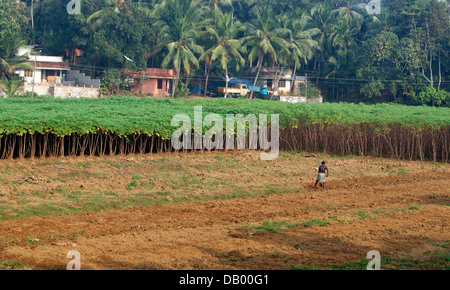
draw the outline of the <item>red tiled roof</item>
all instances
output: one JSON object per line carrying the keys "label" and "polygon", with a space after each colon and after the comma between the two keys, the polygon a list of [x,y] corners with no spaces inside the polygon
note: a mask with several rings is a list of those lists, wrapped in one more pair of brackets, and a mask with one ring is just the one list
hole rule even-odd
{"label": "red tiled roof", "polygon": [[49,62],[39,61],[33,62],[35,61],[29,61],[29,63],[33,64],[34,67],[40,69],[57,69],[70,70],[70,66],[67,63],[63,62]]}
{"label": "red tiled roof", "polygon": [[[156,78],[173,78],[174,76],[174,70],[170,69],[150,68],[146,70],[145,77]],[[142,76],[142,72],[137,71],[125,70],[124,71],[124,72],[133,78],[141,78]]]}

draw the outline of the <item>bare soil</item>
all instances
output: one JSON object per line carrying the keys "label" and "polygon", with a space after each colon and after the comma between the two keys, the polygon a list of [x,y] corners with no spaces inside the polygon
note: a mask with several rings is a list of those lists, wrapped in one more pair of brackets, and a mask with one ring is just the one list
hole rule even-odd
{"label": "bare soil", "polygon": [[[404,257],[416,261],[429,259],[431,253],[450,240],[450,168],[448,164],[355,157],[340,158],[323,155],[285,154],[270,162],[259,161],[259,152],[236,152],[134,156],[89,157],[27,160],[3,160],[0,165],[0,207],[6,208],[0,224],[0,260],[4,265],[18,262],[26,269],[65,269],[69,260],[66,256],[71,249],[81,253],[81,269],[284,269],[298,265],[324,267],[358,261],[365,258],[368,251],[377,249],[383,257],[398,259]],[[62,205],[69,202],[68,196],[73,197],[77,190],[81,190],[80,196],[92,195],[99,192],[113,192],[119,201],[143,192],[154,195],[154,204],[96,211],[87,210],[81,213],[43,214],[27,217],[14,217],[14,212],[25,212],[25,197],[29,205],[50,202]],[[331,170],[325,190],[313,188],[317,168],[323,158]],[[155,192],[168,190],[164,203],[158,203],[162,197]],[[133,188],[129,186],[137,173],[141,175]],[[178,201],[183,196],[196,198]],[[148,184],[141,180],[152,180]]]}

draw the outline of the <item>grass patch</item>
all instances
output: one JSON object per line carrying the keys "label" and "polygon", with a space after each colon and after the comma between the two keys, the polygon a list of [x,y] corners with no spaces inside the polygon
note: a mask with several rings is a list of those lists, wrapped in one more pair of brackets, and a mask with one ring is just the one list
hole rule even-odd
{"label": "grass patch", "polygon": [[251,235],[256,235],[261,233],[265,231],[265,232],[270,233],[284,232],[289,230],[298,226],[300,224],[292,224],[286,221],[264,221],[262,225],[260,226],[244,226],[244,228],[249,228],[257,230]]}
{"label": "grass patch", "polygon": [[38,243],[38,240],[34,237],[28,237],[26,240],[27,244],[33,245]]}
{"label": "grass patch", "polygon": [[364,220],[368,218],[371,218],[372,216],[372,215],[365,211],[355,211],[354,215],[356,215],[360,220]]}
{"label": "grass patch", "polygon": [[[431,251],[423,252],[421,257],[412,257],[407,254],[397,258],[381,256],[380,270],[450,270],[450,240],[448,240],[442,244],[438,243],[431,244],[442,249]],[[285,270],[366,270],[370,259],[363,258],[357,261],[351,261],[340,264],[332,264],[325,267],[320,267],[312,265],[292,265]]]}
{"label": "grass patch", "polygon": [[35,269],[32,267],[28,267],[17,261],[5,260],[0,260],[0,269],[3,270],[16,270],[31,269]]}
{"label": "grass patch", "polygon": [[302,221],[302,225],[306,227],[317,226],[325,226],[330,224],[330,222],[326,220],[316,219],[311,219],[309,220],[304,220]]}
{"label": "grass patch", "polygon": [[308,227],[317,226],[321,227],[344,222],[349,222],[355,219],[363,220],[369,218],[376,218],[380,216],[387,217],[391,216],[398,212],[405,212],[408,210],[417,210],[423,208],[420,206],[412,206],[402,209],[376,210],[372,212],[362,211],[355,211],[353,215],[341,216],[330,216],[325,219],[318,219],[318,218],[306,220],[302,220],[301,222],[292,224],[285,221],[265,221],[262,226],[244,226],[244,228],[249,228],[257,230],[252,235],[258,234],[264,231],[270,233],[276,233],[280,231],[287,231],[297,227],[301,225],[304,227]]}
{"label": "grass patch", "polygon": [[391,257],[383,258],[382,256],[381,263],[382,269],[390,269],[413,270],[450,270],[450,251],[448,248],[443,250],[429,251],[423,253],[423,257],[417,258],[406,255],[400,258],[389,258]]}
{"label": "grass patch", "polygon": [[[134,208],[171,203],[198,202],[234,198],[240,198],[254,196],[262,196],[270,194],[282,194],[292,192],[292,190],[270,186],[251,186],[241,187],[231,184],[224,188],[211,194],[186,193],[186,190],[181,191],[162,189],[154,188],[156,189],[136,192],[132,191],[131,194],[123,194],[113,191],[72,191],[59,187],[51,191],[52,199],[44,198],[46,195],[42,193],[36,193],[33,195],[20,194],[16,199],[0,205],[0,220],[20,218],[29,218],[33,216],[52,216],[83,213],[88,212],[105,211],[113,209]],[[141,178],[135,175],[134,179],[136,182]]]}

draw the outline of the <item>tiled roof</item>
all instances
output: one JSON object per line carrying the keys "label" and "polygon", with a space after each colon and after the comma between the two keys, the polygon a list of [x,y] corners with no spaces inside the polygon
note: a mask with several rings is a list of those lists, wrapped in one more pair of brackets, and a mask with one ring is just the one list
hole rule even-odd
{"label": "tiled roof", "polygon": [[53,69],[70,70],[70,66],[67,63],[63,62],[46,62],[40,61],[32,62],[34,61],[29,61],[29,63],[33,64],[34,67],[38,69]]}
{"label": "tiled roof", "polygon": [[[173,78],[174,76],[174,70],[170,69],[150,68],[146,70],[145,77],[150,78]],[[142,72],[137,71],[125,70],[124,71],[124,72],[133,78],[141,78],[142,76]]]}

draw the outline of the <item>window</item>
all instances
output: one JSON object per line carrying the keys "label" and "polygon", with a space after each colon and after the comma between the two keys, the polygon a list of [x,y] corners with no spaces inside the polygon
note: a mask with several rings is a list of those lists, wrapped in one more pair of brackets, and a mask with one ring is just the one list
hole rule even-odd
{"label": "window", "polygon": [[158,79],[157,85],[157,89],[163,89],[163,80],[162,79]]}
{"label": "window", "polygon": [[284,80],[280,80],[279,83],[278,87],[281,88],[285,88],[286,86],[286,81]]}
{"label": "window", "polygon": [[32,70],[28,70],[28,69],[24,71],[24,77],[33,77],[33,71]]}

